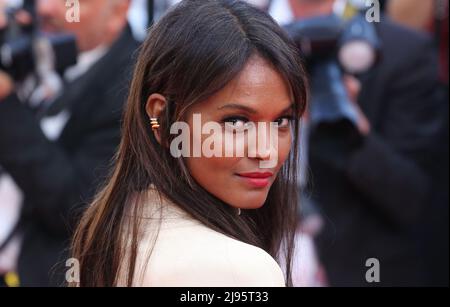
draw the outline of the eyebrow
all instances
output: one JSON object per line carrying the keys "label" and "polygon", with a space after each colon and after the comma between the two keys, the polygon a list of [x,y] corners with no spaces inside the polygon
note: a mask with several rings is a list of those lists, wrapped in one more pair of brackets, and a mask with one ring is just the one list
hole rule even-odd
{"label": "eyebrow", "polygon": [[[249,107],[244,105],[238,104],[232,103],[234,104],[229,104],[219,107],[218,110],[231,109],[235,109],[244,111],[250,114],[257,114],[258,112],[252,108]],[[294,104],[292,103],[290,106],[283,110],[282,110],[280,114],[286,113],[294,108]]]}

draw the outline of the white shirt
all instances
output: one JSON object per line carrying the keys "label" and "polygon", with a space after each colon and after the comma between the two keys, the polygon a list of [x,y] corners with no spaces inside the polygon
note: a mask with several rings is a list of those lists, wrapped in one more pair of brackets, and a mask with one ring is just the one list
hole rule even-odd
{"label": "white shirt", "polygon": [[[159,198],[155,189],[150,189],[144,220],[143,237],[139,243],[134,282],[132,286],[170,287],[285,287],[285,280],[281,268],[269,254],[260,248],[244,243],[212,230],[191,217],[180,208],[168,200]],[[119,279],[119,286],[126,285],[123,277],[127,275],[122,273]],[[158,228],[159,221],[162,225]]]}

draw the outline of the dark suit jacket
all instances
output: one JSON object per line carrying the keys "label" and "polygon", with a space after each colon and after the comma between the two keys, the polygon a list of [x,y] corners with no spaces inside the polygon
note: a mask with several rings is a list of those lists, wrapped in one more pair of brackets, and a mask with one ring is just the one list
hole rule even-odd
{"label": "dark suit jacket", "polygon": [[310,164],[312,176],[312,193],[320,207],[325,220],[325,228],[316,241],[321,259],[327,271],[330,284],[337,286],[368,286],[366,279],[366,259],[377,258],[381,266],[381,285],[415,285],[424,284],[423,263],[420,253],[424,230],[420,226],[424,223],[423,216],[436,206],[430,197],[436,172],[445,167],[439,152],[449,144],[442,136],[447,111],[446,102],[436,98],[438,84],[437,63],[431,40],[385,20],[376,26],[382,42],[382,59],[374,71],[362,78],[363,86],[359,103],[372,125],[372,133],[363,139],[350,124],[344,122],[339,124],[320,127],[311,136]]}
{"label": "dark suit jacket", "polygon": [[0,103],[0,164],[13,178],[24,193],[25,198],[21,224],[24,234],[24,240],[19,262],[19,272],[22,286],[35,286],[62,285],[64,272],[58,270],[56,264],[64,265],[67,257],[63,251],[67,248],[76,222],[86,204],[93,196],[99,184],[108,172],[108,167],[120,140],[120,122],[124,103],[126,99],[128,83],[131,72],[134,52],[138,46],[128,26],[123,34],[110,49],[89,71],[69,85],[62,95],[52,105],[48,113],[57,113],[66,108],[70,110],[71,116],[60,137],[56,142],[49,141],[43,133],[35,114],[13,95]]}

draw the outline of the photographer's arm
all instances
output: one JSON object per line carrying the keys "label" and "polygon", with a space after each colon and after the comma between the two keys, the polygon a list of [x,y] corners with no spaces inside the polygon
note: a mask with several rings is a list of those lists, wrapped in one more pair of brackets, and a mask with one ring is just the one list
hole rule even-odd
{"label": "photographer's arm", "polygon": [[114,153],[120,137],[120,130],[119,123],[123,96],[118,95],[98,100],[107,102],[109,106],[97,106],[92,119],[86,119],[86,130],[82,131],[85,136],[81,142],[72,152],[66,151],[56,142],[49,141],[42,131],[39,124],[30,110],[18,101],[15,95],[11,95],[4,99],[0,99],[0,163],[13,178],[23,191],[27,199],[32,199],[36,207],[32,208],[36,219],[55,235],[63,234],[70,229],[86,203],[93,195],[98,182],[107,174],[107,166]]}
{"label": "photographer's arm", "polygon": [[409,66],[399,73],[398,78],[393,79],[389,90],[385,96],[388,99],[385,104],[381,128],[371,132],[365,139],[361,148],[352,154],[348,162],[347,171],[348,177],[355,186],[372,200],[374,204],[396,223],[405,224],[416,221],[424,207],[431,183],[429,168],[429,162],[433,163],[433,158],[442,128],[442,103],[436,98],[437,82],[436,64],[432,48],[426,45],[419,49],[416,57],[409,60]]}

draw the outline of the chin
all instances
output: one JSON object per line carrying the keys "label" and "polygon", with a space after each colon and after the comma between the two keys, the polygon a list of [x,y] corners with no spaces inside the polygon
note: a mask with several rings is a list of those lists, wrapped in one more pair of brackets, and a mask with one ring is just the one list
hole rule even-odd
{"label": "chin", "polygon": [[268,194],[268,190],[264,189],[262,190],[251,190],[243,192],[239,195],[239,200],[235,202],[235,203],[234,207],[244,209],[259,209],[264,206],[265,203],[267,199]]}

